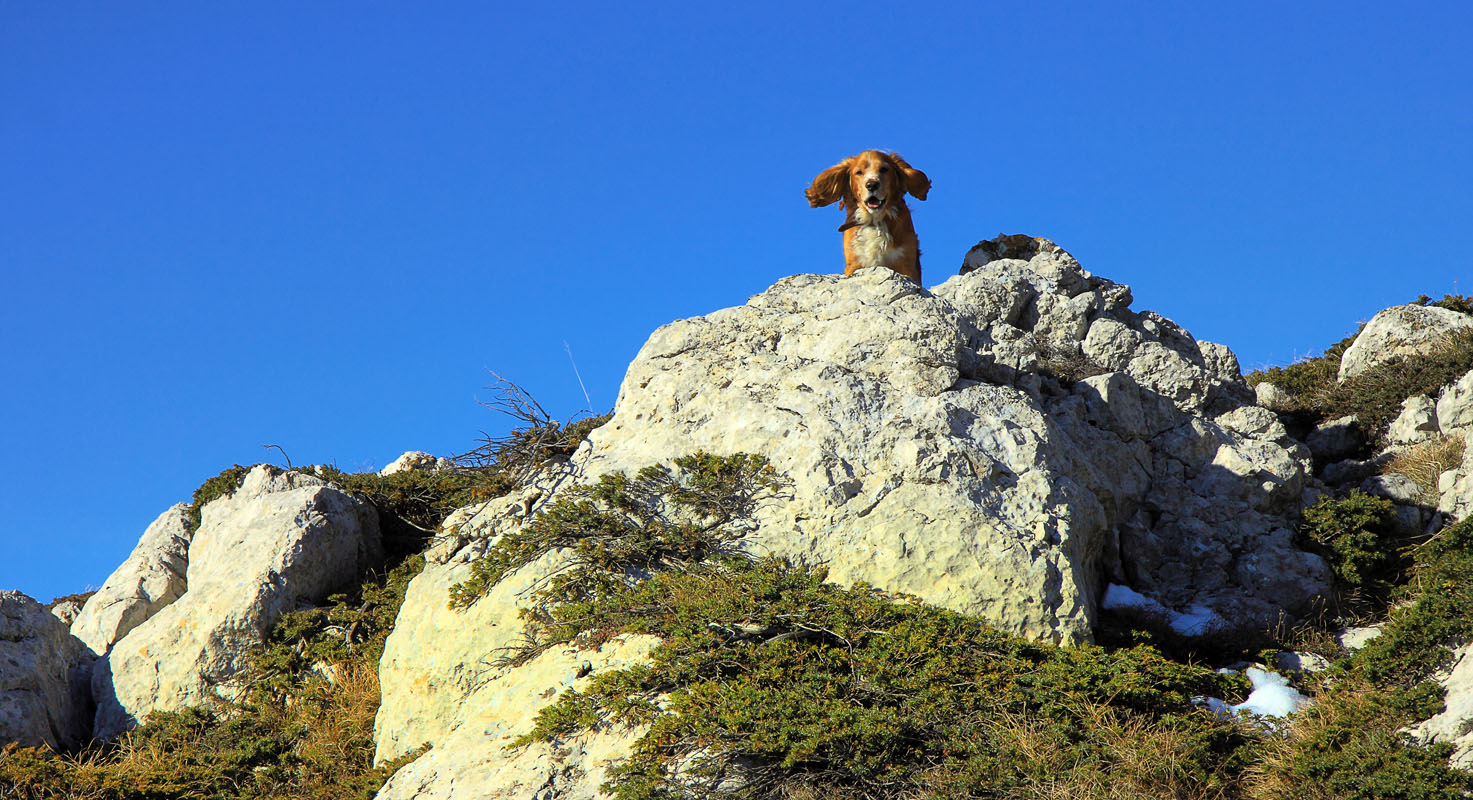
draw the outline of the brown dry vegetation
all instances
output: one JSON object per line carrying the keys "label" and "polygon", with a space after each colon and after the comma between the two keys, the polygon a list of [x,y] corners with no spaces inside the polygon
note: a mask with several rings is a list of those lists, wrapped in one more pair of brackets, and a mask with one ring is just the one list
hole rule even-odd
{"label": "brown dry vegetation", "polygon": [[1422,489],[1421,502],[1429,506],[1436,506],[1439,498],[1438,480],[1442,473],[1461,464],[1465,449],[1465,438],[1460,434],[1450,435],[1437,435],[1427,441],[1412,445],[1395,453],[1385,464],[1382,469],[1383,474],[1400,473],[1414,480]]}

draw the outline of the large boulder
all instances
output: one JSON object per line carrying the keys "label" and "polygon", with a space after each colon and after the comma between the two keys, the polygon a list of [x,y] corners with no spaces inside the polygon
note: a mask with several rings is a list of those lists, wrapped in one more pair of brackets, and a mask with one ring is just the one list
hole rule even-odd
{"label": "large boulder", "polygon": [[91,685],[97,702],[96,733],[103,738],[114,736],[155,710],[174,710],[206,702],[218,686],[239,671],[247,655],[283,615],[304,603],[318,601],[382,560],[377,515],[372,507],[316,477],[260,465],[249,472],[236,492],[208,503],[202,510],[202,522],[189,547],[186,576],[187,591],[126,634],[96,664]]}
{"label": "large boulder", "polygon": [[[1003,630],[1053,642],[1089,641],[1106,584],[1129,585],[1174,612],[1214,613],[1224,625],[1255,625],[1307,603],[1328,585],[1324,561],[1293,546],[1292,524],[1311,460],[1270,411],[1259,407],[1228,348],[1198,340],[1163,316],[1130,310],[1130,289],[1092,275],[1053,243],[1033,238],[1016,247],[974,249],[964,273],[929,291],[885,268],[860,270],[851,277],[802,275],[784,279],[743,306],[665,325],[651,336],[626,374],[614,415],[574,456],[571,471],[527,492],[461,511],[411,587],[379,668],[383,700],[375,729],[381,761],[431,743],[433,750],[392,778],[379,798],[450,795],[448,787],[474,783],[485,796],[539,796],[535,792],[494,787],[564,786],[567,765],[587,765],[607,742],[561,742],[571,753],[534,748],[507,753],[497,745],[570,684],[556,669],[530,681],[497,658],[525,632],[516,607],[559,564],[556,552],[512,574],[466,612],[447,610],[449,586],[468,577],[473,560],[567,486],[703,450],[763,454],[791,483],[780,502],[765,504],[745,544],[751,551],[825,562],[835,583],[865,582],[987,618]],[[599,657],[595,670],[619,667],[649,643],[633,641]]]}
{"label": "large boulder", "polygon": [[1293,547],[1292,520],[1306,475],[1307,455],[1256,401],[1227,348],[1198,342],[1164,316],[1131,310],[1129,289],[1089,274],[1057,245],[1038,240],[1029,260],[990,257],[984,247],[969,254],[966,271],[929,292],[886,269],[865,270],[851,277],[804,275],[787,278],[741,307],[667,325],[654,333],[628,370],[612,420],[590,436],[590,448],[575,460],[582,479],[661,461],[695,450],[761,453],[792,481],[791,499],[767,508],[749,544],[754,551],[823,560],[835,582],[863,581],[985,617],[1009,632],[1055,642],[1087,641],[1105,582],[1124,583],[1174,608],[1212,607],[1234,622],[1254,624],[1308,601],[1327,586],[1324,562]]}
{"label": "large boulder", "polygon": [[183,594],[186,588],[185,575],[192,532],[188,523],[188,504],[178,504],[164,512],[148,527],[127,559],[115,569],[99,590],[89,598],[72,625],[72,633],[98,654],[105,653],[122,637]]}
{"label": "large boulder", "polygon": [[1449,336],[1460,331],[1473,330],[1473,316],[1436,306],[1409,304],[1385,309],[1372,318],[1342,355],[1338,376],[1340,381],[1369,372],[1395,358],[1432,353],[1445,344]]}
{"label": "large boulder", "polygon": [[35,600],[18,592],[0,591],[0,745],[15,742],[25,746],[47,745],[54,749],[72,748],[90,738],[92,709],[86,678],[93,656],[82,643],[68,632],[66,625]]}

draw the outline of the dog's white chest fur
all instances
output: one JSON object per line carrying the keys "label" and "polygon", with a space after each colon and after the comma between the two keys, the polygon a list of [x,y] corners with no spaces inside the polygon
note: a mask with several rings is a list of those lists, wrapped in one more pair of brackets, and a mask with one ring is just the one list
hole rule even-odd
{"label": "dog's white chest fur", "polygon": [[906,248],[896,245],[890,236],[887,228],[882,225],[863,225],[855,228],[851,248],[863,266],[893,266],[899,264],[906,254]]}

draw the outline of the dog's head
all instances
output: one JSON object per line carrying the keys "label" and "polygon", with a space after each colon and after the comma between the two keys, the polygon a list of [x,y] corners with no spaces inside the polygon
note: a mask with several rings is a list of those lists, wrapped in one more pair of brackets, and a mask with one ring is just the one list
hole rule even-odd
{"label": "dog's head", "polygon": [[805,193],[812,207],[826,206],[839,200],[842,209],[854,209],[857,215],[866,217],[883,213],[890,206],[903,203],[903,196],[907,193],[925,201],[931,183],[924,173],[913,168],[898,154],[869,150],[843,161],[819,174]]}

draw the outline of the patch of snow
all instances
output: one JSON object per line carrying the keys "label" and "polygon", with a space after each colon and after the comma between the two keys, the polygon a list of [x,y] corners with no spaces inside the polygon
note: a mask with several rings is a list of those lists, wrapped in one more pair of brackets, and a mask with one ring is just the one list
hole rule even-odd
{"label": "patch of snow", "polygon": [[1101,606],[1110,610],[1115,610],[1131,608],[1163,614],[1168,614],[1167,609],[1158,602],[1139,593],[1127,587],[1115,584],[1108,584]]}
{"label": "patch of snow", "polygon": [[1308,698],[1290,686],[1288,680],[1280,674],[1255,667],[1251,667],[1246,670],[1246,674],[1253,686],[1253,690],[1245,701],[1232,707],[1234,711],[1247,711],[1261,716],[1285,717],[1298,710],[1309,702]]}
{"label": "patch of snow", "polygon": [[1206,606],[1194,605],[1186,612],[1168,612],[1170,626],[1178,633],[1187,636],[1199,636],[1210,632],[1215,629],[1225,627],[1226,623],[1216,612]]}
{"label": "patch of snow", "polygon": [[1185,636],[1199,636],[1226,625],[1225,620],[1212,609],[1201,605],[1193,606],[1185,612],[1172,611],[1159,602],[1127,587],[1115,584],[1108,584],[1102,602],[1102,607],[1108,610],[1134,609],[1162,615],[1175,632]]}
{"label": "patch of snow", "polygon": [[[1246,700],[1233,706],[1218,698],[1208,697],[1194,697],[1192,702],[1206,707],[1213,712],[1224,717],[1232,717],[1244,711],[1256,716],[1283,718],[1299,710],[1310,702],[1308,698],[1289,685],[1288,679],[1277,673],[1255,667],[1248,667],[1245,672],[1253,688]],[[1219,673],[1231,674],[1232,670],[1219,670]]]}

